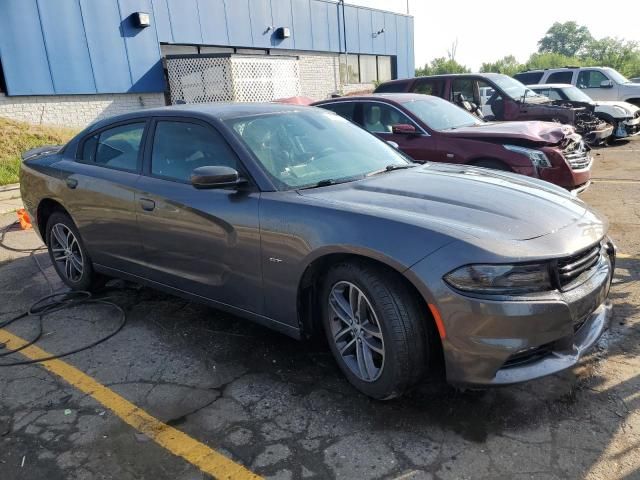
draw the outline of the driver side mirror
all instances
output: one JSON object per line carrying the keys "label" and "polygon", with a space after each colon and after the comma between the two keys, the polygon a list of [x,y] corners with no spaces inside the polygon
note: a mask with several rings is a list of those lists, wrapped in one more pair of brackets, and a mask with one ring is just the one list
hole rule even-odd
{"label": "driver side mirror", "polygon": [[416,130],[415,126],[408,124],[397,124],[392,126],[392,133],[395,134],[402,134],[407,135],[416,134]]}
{"label": "driver side mirror", "polygon": [[600,87],[601,88],[611,88],[614,86],[612,80],[605,80],[601,82]]}
{"label": "driver side mirror", "polygon": [[210,189],[231,187],[240,185],[246,183],[246,179],[240,177],[237,171],[231,167],[223,166],[203,166],[194,169],[191,175],[191,184],[197,189]]}

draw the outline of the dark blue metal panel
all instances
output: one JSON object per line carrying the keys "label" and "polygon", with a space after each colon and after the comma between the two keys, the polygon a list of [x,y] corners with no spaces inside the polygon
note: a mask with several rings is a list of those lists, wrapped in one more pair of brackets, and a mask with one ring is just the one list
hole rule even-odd
{"label": "dark blue metal panel", "polygon": [[[293,33],[293,24],[291,0],[271,0],[271,6],[273,25],[275,28],[282,27],[289,27]],[[294,46],[292,37],[285,39],[277,39],[272,34],[272,46],[279,48],[290,49]]]}
{"label": "dark blue metal panel", "polygon": [[340,7],[338,4],[328,3],[327,6],[328,10],[327,15],[329,35],[329,50],[333,52],[339,52],[343,48],[342,33],[341,23],[339,23],[340,13]]}
{"label": "dark blue metal panel", "polygon": [[[385,17],[384,12],[378,11],[372,11],[372,16],[373,44],[373,52],[377,54],[385,54],[386,52],[385,37],[386,39]],[[380,30],[385,30],[381,33],[376,33],[382,31]]]}
{"label": "dark blue metal panel", "polygon": [[330,51],[328,16],[328,5],[325,1],[319,0],[310,0],[310,14],[312,25],[312,41],[314,50],[325,51]]}
{"label": "dark blue metal panel", "polygon": [[80,0],[82,14],[94,75],[97,93],[115,93],[128,91],[131,86],[131,76],[129,68],[124,40],[120,32],[120,18],[118,4],[114,2],[97,2],[93,0]]}
{"label": "dark blue metal panel", "polygon": [[385,31],[384,35],[385,47],[385,53],[388,55],[396,55],[397,38],[396,17],[398,16],[391,13],[384,13],[385,19],[384,25]]}
{"label": "dark blue metal panel", "polygon": [[171,24],[167,0],[152,0],[152,5],[159,42],[170,43],[174,42],[171,28]]}
{"label": "dark blue metal panel", "polygon": [[84,29],[80,7],[78,0],[38,0],[38,6],[45,44],[49,61],[49,66],[56,94],[95,93],[96,89]]}
{"label": "dark blue metal panel", "polygon": [[159,92],[164,91],[164,79],[160,57],[160,52],[154,20],[152,17],[151,26],[143,29],[135,27],[131,17],[136,12],[153,12],[149,0],[118,0],[120,9],[121,27],[121,32],[125,39],[127,53],[132,79],[132,85],[129,92]]}
{"label": "dark blue metal panel", "polygon": [[310,0],[292,0],[293,31],[294,41],[294,48],[302,50],[313,50],[312,27],[310,13]]}
{"label": "dark blue metal panel", "polygon": [[353,53],[357,53],[360,51],[359,36],[358,7],[346,6],[344,8],[344,13],[346,24],[346,43],[347,51]]}
{"label": "dark blue metal panel", "polygon": [[397,48],[396,52],[397,58],[397,72],[398,78],[404,78],[408,77],[408,60],[407,58],[408,54],[407,31],[407,17],[401,16],[396,16],[397,36]]}
{"label": "dark blue metal panel", "polygon": [[3,0],[0,6],[0,52],[8,93],[14,95],[53,94],[54,90],[48,64],[47,54],[45,49],[36,1],[32,0]]}
{"label": "dark blue metal panel", "polygon": [[249,20],[249,0],[225,0],[227,24],[230,45],[235,46],[252,47],[252,38]]}
{"label": "dark blue metal panel", "polygon": [[358,11],[358,23],[359,43],[360,53],[373,53],[372,21],[371,14],[371,10],[360,8]]}
{"label": "dark blue metal panel", "polygon": [[223,0],[198,0],[198,6],[203,43],[210,45],[229,45],[229,40],[227,26],[225,6]]}
{"label": "dark blue metal panel", "polygon": [[198,9],[198,4],[197,0],[167,0],[174,43],[198,44],[202,44],[202,38],[200,24],[200,17]]}
{"label": "dark blue metal panel", "polygon": [[268,48],[271,46],[271,35],[274,33],[270,27],[274,26],[271,14],[271,7],[270,0],[251,0],[249,5],[250,7],[250,22],[253,41],[253,46],[257,47]]}

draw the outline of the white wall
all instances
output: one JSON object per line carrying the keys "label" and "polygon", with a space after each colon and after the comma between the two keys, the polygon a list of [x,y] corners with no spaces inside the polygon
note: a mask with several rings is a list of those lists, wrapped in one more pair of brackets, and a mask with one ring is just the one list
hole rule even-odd
{"label": "white wall", "polygon": [[3,117],[35,124],[43,124],[73,127],[83,127],[96,120],[145,108],[165,106],[165,99],[163,93],[137,94],[66,95],[40,96],[16,96],[8,97],[0,92],[0,117]]}

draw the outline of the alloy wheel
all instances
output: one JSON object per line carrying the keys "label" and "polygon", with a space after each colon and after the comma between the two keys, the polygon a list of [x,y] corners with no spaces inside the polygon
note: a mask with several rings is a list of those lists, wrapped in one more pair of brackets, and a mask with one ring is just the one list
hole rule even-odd
{"label": "alloy wheel", "polygon": [[334,344],[343,360],[353,374],[363,381],[372,382],[378,379],[383,371],[385,356],[384,340],[376,314],[368,298],[357,286],[350,282],[340,281],[333,286],[329,295],[329,323]]}
{"label": "alloy wheel", "polygon": [[72,282],[77,282],[82,278],[84,266],[84,259],[83,254],[77,239],[73,232],[65,225],[61,223],[57,223],[51,228],[50,238],[52,258],[56,262],[67,279]]}

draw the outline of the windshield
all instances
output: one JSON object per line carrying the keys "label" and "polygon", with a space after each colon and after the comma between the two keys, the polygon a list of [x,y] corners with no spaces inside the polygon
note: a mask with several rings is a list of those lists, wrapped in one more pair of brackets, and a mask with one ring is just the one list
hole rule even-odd
{"label": "windshield", "polygon": [[562,89],[569,100],[573,101],[580,102],[592,103],[593,101],[590,97],[581,90],[576,87],[567,87]]}
{"label": "windshield", "polygon": [[484,123],[484,122],[465,110],[451,103],[436,97],[426,97],[425,99],[409,101],[401,104],[419,118],[429,127],[434,130],[449,130],[457,128],[476,125]]}
{"label": "windshield", "polygon": [[490,80],[496,84],[499,88],[503,90],[506,95],[515,100],[522,100],[526,93],[527,99],[531,98],[542,99],[543,97],[537,94],[532,90],[517,80],[514,79],[505,75],[491,75]]}
{"label": "windshield", "polygon": [[616,70],[611,68],[604,68],[610,78],[610,79],[619,84],[631,83],[630,80]]}
{"label": "windshield", "polygon": [[314,109],[306,111],[275,113],[225,120],[225,122],[254,155],[279,188],[283,190],[316,186],[324,182],[328,184],[361,179],[369,174],[383,171],[390,166],[410,167],[413,163],[391,146],[347,120],[335,114]]}

